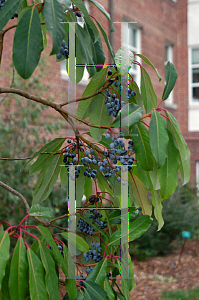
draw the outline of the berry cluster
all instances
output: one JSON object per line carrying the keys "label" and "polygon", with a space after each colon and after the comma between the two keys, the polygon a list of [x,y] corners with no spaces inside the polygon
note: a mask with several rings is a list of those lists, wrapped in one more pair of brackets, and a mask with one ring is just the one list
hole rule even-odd
{"label": "berry cluster", "polygon": [[[81,278],[78,274],[76,276],[76,280],[85,280],[86,278],[87,277],[83,274],[82,273]],[[83,281],[80,281],[78,284],[82,286],[84,285]],[[93,269],[93,268],[92,267],[92,269]]]}
{"label": "berry cluster", "polygon": [[102,230],[107,228],[107,224],[106,226],[105,221],[101,221],[100,219],[102,218],[102,214],[101,214],[96,210],[91,210],[90,212],[92,213],[89,215],[89,219],[91,219],[92,218],[94,223],[97,223],[99,228],[102,229]]}
{"label": "berry cluster", "polygon": [[90,204],[93,205],[94,203],[99,202],[99,197],[92,196],[89,200]]}
{"label": "berry cluster", "polygon": [[98,243],[96,243],[96,246],[93,242],[91,246],[96,249],[92,250],[90,250],[86,253],[83,253],[83,257],[85,258],[85,262],[89,262],[87,261],[92,260],[98,262],[102,259],[103,259],[103,256],[100,255],[100,253],[102,250],[102,249]]}
{"label": "berry cluster", "polygon": [[81,219],[79,219],[77,227],[79,230],[79,231],[89,234],[91,236],[93,235],[94,229],[92,226],[93,225],[88,224],[88,223]]}
{"label": "berry cluster", "polygon": [[69,53],[68,45],[67,47],[66,44],[64,40],[63,39],[62,44],[60,48],[60,53],[57,54],[57,59],[61,59],[62,57],[63,54],[64,56],[65,57],[63,58],[68,59]]}
{"label": "berry cluster", "polygon": [[[0,0],[0,11],[2,6],[3,7],[6,1],[4,0]],[[13,19],[18,17],[18,13],[16,11],[13,17],[10,18]]]}
{"label": "berry cluster", "polygon": [[[60,251],[61,254],[64,258],[63,249],[61,245],[60,245],[57,246]],[[52,249],[49,245],[49,249],[52,250]]]}
{"label": "berry cluster", "polygon": [[108,117],[109,116],[113,115],[113,117],[117,117],[118,113],[120,110],[125,104],[125,102],[120,100],[121,99],[116,98],[116,95],[111,93],[108,89],[106,90],[105,91],[106,96],[107,96],[105,100],[105,104],[108,110],[107,113]]}

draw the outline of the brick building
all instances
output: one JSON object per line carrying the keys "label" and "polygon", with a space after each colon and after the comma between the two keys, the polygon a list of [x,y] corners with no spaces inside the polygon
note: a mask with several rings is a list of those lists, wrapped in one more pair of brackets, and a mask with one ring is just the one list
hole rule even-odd
{"label": "brick building", "polygon": [[[199,38],[197,32],[199,25],[197,17],[199,10],[199,1],[195,0],[131,0],[124,1],[116,0],[97,0],[110,14],[114,23],[115,29],[114,33],[109,34],[110,40],[115,53],[122,45],[127,45],[133,53],[140,53],[146,56],[155,65],[163,79],[160,83],[155,73],[145,62],[139,60],[150,75],[159,102],[160,102],[164,86],[164,75],[165,65],[168,60],[173,62],[178,72],[178,78],[174,90],[166,101],[160,106],[166,108],[176,117],[183,135],[191,151],[191,180],[194,186],[196,178],[199,184]],[[48,85],[48,92],[43,94],[43,98],[53,97],[57,102],[61,102],[66,99],[70,98],[68,94],[68,76],[65,68],[65,64],[60,62],[55,63],[55,56],[48,56],[47,72],[44,77],[43,83]],[[108,21],[105,17],[91,2],[85,0],[85,4],[89,11],[90,15],[94,16],[100,22],[107,34],[110,30]],[[11,55],[11,51],[4,50],[3,55],[0,83],[1,86],[6,86],[7,82],[2,75],[10,69]],[[77,98],[81,95],[89,81],[87,72],[85,72],[83,79],[77,86],[76,93]],[[12,41],[14,30],[10,30],[5,36],[5,42],[4,49],[11,49]],[[140,84],[139,75],[139,67],[135,66],[130,71],[138,84]],[[102,37],[103,47],[107,58],[105,63],[108,64],[112,63],[105,43]],[[50,54],[51,48],[51,40],[48,36],[48,44],[42,56]],[[81,125],[81,130],[85,131],[86,127]],[[74,112],[75,106],[70,109]],[[50,117],[50,108],[47,114]],[[11,20],[9,24],[15,23]],[[128,32],[129,39],[126,38]],[[37,70],[33,73],[36,74]]]}

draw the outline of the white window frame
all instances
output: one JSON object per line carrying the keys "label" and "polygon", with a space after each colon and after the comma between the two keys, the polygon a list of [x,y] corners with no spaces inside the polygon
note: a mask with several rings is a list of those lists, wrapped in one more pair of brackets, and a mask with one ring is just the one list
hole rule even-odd
{"label": "white window frame", "polygon": [[199,101],[197,102],[193,102],[192,99],[193,91],[193,87],[199,87],[199,83],[192,83],[192,69],[195,68],[199,68],[199,64],[192,64],[192,50],[195,49],[199,49],[199,45],[194,46],[190,47],[189,48],[188,55],[189,69],[188,74],[189,80],[189,92],[188,90],[189,96],[189,107],[192,108],[199,108]]}
{"label": "white window frame", "polygon": [[[165,45],[165,50],[167,54],[167,48],[168,50],[168,55],[167,59],[164,63],[165,67],[169,60],[172,64],[173,62],[173,45],[171,44],[169,45]],[[164,102],[165,102],[166,106],[168,105],[172,105],[174,104],[173,101],[173,89],[169,96]],[[165,83],[166,85],[166,80]]]}
{"label": "white window frame", "polygon": [[[61,63],[60,69],[61,79],[67,81],[69,81],[69,77],[68,73],[66,69],[66,62],[64,59]],[[90,82],[91,78],[88,77],[90,76],[86,68],[85,66],[83,76],[81,80],[78,84],[81,85],[86,86]],[[77,17],[77,21],[79,25],[83,27],[84,25],[82,21],[82,17]],[[89,13],[89,2],[88,0],[84,0],[84,2],[85,6]],[[72,8],[72,5],[71,6]]]}
{"label": "white window frame", "polygon": [[[137,54],[141,54],[141,29],[136,26],[137,25],[130,24],[130,22],[122,22],[122,29],[121,27],[122,35],[122,47],[126,47],[127,48],[131,51],[135,52]],[[131,75],[136,75],[137,80],[136,81],[137,84],[140,89],[141,78],[141,74],[140,67],[138,66],[136,66],[136,70],[132,68],[129,71]],[[137,39],[137,47],[135,47],[129,44],[129,35],[131,28],[137,31],[136,35]],[[136,56],[135,55],[135,60],[141,63],[141,61],[140,57]],[[127,33],[128,31],[128,35]]]}

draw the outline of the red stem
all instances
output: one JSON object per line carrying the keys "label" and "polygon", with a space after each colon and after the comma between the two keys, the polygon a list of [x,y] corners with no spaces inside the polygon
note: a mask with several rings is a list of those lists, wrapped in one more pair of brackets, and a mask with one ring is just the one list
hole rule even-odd
{"label": "red stem", "polygon": [[33,237],[38,241],[40,242],[39,238],[25,230],[22,230],[22,232],[26,233]]}
{"label": "red stem", "polygon": [[25,216],[21,221],[18,226],[18,228],[19,228],[25,219],[30,216],[29,214]]}
{"label": "red stem", "polygon": [[0,224],[1,227],[2,223],[6,223],[7,225],[12,226],[9,222],[5,221],[1,221]]}

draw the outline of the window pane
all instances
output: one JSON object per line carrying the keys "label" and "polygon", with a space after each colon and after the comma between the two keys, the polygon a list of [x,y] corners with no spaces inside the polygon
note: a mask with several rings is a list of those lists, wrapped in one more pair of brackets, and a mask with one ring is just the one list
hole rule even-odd
{"label": "window pane", "polygon": [[192,102],[199,102],[199,87],[194,87],[193,90]]}
{"label": "window pane", "polygon": [[197,49],[192,49],[192,64],[199,64],[199,48]]}
{"label": "window pane", "polygon": [[165,62],[168,62],[169,60],[169,47],[167,46],[165,50]]}
{"label": "window pane", "polygon": [[137,30],[131,27],[129,29],[129,42],[130,46],[136,47],[137,49]]}
{"label": "window pane", "polygon": [[192,69],[192,82],[195,83],[199,82],[199,68],[194,68],[196,69]]}

